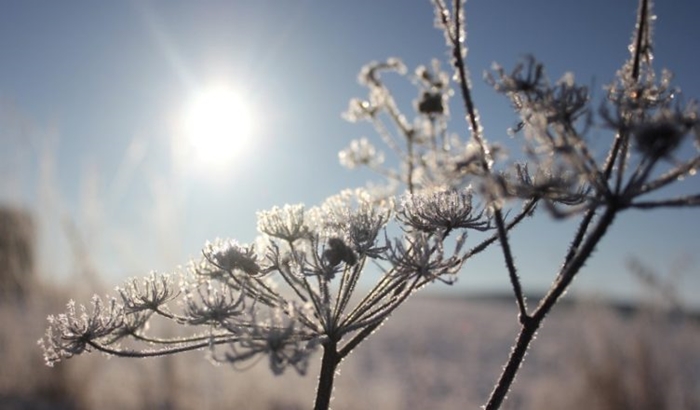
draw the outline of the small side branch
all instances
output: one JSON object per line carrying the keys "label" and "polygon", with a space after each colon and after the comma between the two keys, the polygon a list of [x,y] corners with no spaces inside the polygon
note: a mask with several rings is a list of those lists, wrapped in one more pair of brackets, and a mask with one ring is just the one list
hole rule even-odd
{"label": "small side branch", "polygon": [[220,344],[231,343],[233,339],[221,339],[213,342],[209,341],[182,346],[164,349],[149,351],[143,351],[125,350],[113,349],[97,343],[93,341],[87,341],[87,344],[96,350],[101,352],[119,357],[138,358],[158,357],[202,349],[210,346],[213,344]]}
{"label": "small side branch", "polygon": [[697,195],[692,195],[674,198],[666,200],[652,201],[646,201],[634,202],[629,205],[630,208],[642,209],[645,210],[668,207],[679,207],[700,206],[700,194],[695,194]]}
{"label": "small side branch", "polygon": [[533,315],[533,320],[542,321],[559,299],[564,293],[582,267],[591,255],[595,248],[612,224],[619,210],[616,206],[609,205],[606,209],[576,253],[567,265],[563,266],[562,270],[553,284],[550,290],[540,303]]}
{"label": "small side branch", "polygon": [[536,332],[549,312],[566,290],[580,269],[585,263],[612,223],[618,211],[617,207],[609,206],[582,243],[578,250],[568,263],[562,267],[562,270],[549,291],[530,318],[523,323],[514,348],[502,373],[485,407],[488,410],[498,409],[505,398],[523,361]]}
{"label": "small side branch", "polygon": [[[535,208],[538,202],[538,199],[530,199],[527,203],[516,217],[506,225],[506,230],[509,231],[525,219],[525,217],[531,214]],[[469,250],[463,257],[462,260],[465,261],[470,258],[483,251],[499,238],[498,231],[490,237]]]}
{"label": "small side branch", "polygon": [[520,282],[514,262],[509,241],[507,235],[507,231],[503,219],[502,214],[498,208],[495,212],[495,221],[499,238],[503,252],[504,257],[508,270],[511,283],[515,296],[519,311],[519,319],[522,325],[529,319],[525,300]]}
{"label": "small side branch", "polygon": [[346,357],[349,353],[376,330],[383,322],[383,319],[363,329],[348,342],[347,342],[339,352],[339,357],[341,360]]}
{"label": "small side branch", "polygon": [[577,229],[574,239],[570,245],[566,256],[564,260],[563,266],[566,266],[571,260],[574,256],[578,250],[592,221],[595,214],[595,207],[590,207],[586,212]]}

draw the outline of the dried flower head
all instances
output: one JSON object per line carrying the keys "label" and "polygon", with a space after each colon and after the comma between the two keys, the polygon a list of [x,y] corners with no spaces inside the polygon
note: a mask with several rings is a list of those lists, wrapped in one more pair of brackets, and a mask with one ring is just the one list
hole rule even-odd
{"label": "dried flower head", "polygon": [[292,243],[300,239],[307,237],[309,233],[309,229],[306,224],[304,207],[301,203],[296,205],[285,205],[283,208],[275,207],[268,211],[262,211],[257,213],[258,221],[258,230],[262,233]]}
{"label": "dried flower head", "polygon": [[116,341],[114,337],[115,333],[124,323],[124,314],[123,307],[113,298],[108,299],[106,303],[99,296],[93,296],[91,310],[80,304],[79,313],[76,309],[76,303],[71,300],[67,305],[67,312],[56,316],[48,316],[49,327],[44,337],[38,342],[44,352],[44,357],[47,365],[51,366],[60,361],[91,350],[91,344],[96,341],[100,341],[106,344],[110,344]]}
{"label": "dried flower head", "polygon": [[482,231],[490,228],[488,220],[483,218],[483,212],[474,212],[472,204],[472,194],[471,189],[458,191],[454,190],[439,190],[431,193],[409,194],[405,195],[397,216],[405,224],[416,230],[429,233],[437,231],[451,231],[455,229],[474,229]]}
{"label": "dried flower head", "polygon": [[444,252],[443,241],[423,232],[418,233],[406,235],[401,241],[397,239],[389,245],[386,255],[387,260],[393,268],[393,275],[398,276],[406,280],[421,279],[427,283],[437,280],[450,284],[456,280],[454,276],[461,268],[463,261],[458,255],[467,236],[462,234],[457,240],[454,252],[449,256]]}
{"label": "dried flower head", "polygon": [[250,275],[256,275],[261,273],[261,268],[258,262],[258,258],[254,245],[243,245],[234,240],[228,240],[207,244],[203,252],[206,259],[212,264],[226,272],[232,273],[235,271],[240,271]]}
{"label": "dried flower head", "polygon": [[156,311],[168,302],[176,298],[180,294],[175,289],[170,275],[166,274],[160,274],[154,271],[147,277],[141,280],[134,278],[129,279],[122,287],[117,287],[117,291],[121,297],[125,312],[130,314],[145,311]]}
{"label": "dried flower head", "polygon": [[192,287],[184,288],[183,291],[185,295],[184,308],[184,313],[186,322],[191,325],[199,325],[203,324],[218,325],[222,325],[243,313],[245,309],[245,293],[236,291],[231,287],[224,284],[217,284],[210,282],[202,286],[196,284]]}
{"label": "dried flower head", "polygon": [[357,258],[352,249],[346,245],[342,239],[336,238],[330,238],[328,241],[327,247],[323,253],[323,257],[327,260],[330,265],[334,267],[343,262],[351,266],[355,265],[357,262]]}
{"label": "dried flower head", "polygon": [[346,190],[326,200],[322,206],[314,210],[319,222],[319,232],[329,238],[341,238],[359,254],[368,254],[375,255],[379,250],[376,245],[379,233],[387,224],[391,216],[393,205],[391,201],[376,202],[365,190]]}
{"label": "dried flower head", "polygon": [[679,146],[684,134],[681,128],[677,124],[670,122],[660,122],[643,125],[639,127],[634,134],[637,149],[647,156],[658,158],[667,157]]}

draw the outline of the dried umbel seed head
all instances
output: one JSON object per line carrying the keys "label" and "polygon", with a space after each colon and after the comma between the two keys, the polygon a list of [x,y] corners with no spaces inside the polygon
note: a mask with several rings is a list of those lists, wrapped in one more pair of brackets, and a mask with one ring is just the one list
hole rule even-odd
{"label": "dried umbel seed head", "polygon": [[664,158],[669,156],[680,144],[685,133],[683,129],[678,125],[669,121],[660,121],[638,127],[634,134],[636,148],[642,153],[654,159]]}
{"label": "dried umbel seed head", "polygon": [[324,258],[326,259],[331,266],[336,266],[343,262],[351,266],[355,265],[357,262],[357,258],[352,249],[346,245],[344,241],[338,238],[331,238],[328,242],[328,248],[323,253]]}
{"label": "dried umbel seed head", "polygon": [[429,115],[441,115],[444,113],[443,96],[440,92],[426,92],[421,93],[421,96],[417,102],[417,109],[419,113]]}
{"label": "dried umbel seed head", "polygon": [[275,207],[268,211],[264,211],[258,212],[258,230],[262,233],[291,243],[307,237],[309,233],[309,229],[305,222],[305,209],[301,203],[296,205],[285,205],[283,208]]}
{"label": "dried umbel seed head", "polygon": [[205,255],[207,255],[209,260],[219,268],[223,270],[231,272],[235,270],[239,270],[250,275],[256,275],[262,271],[257,260],[257,256],[253,246],[242,245],[235,241],[230,240],[222,243],[217,246],[210,246],[208,250],[205,250]]}

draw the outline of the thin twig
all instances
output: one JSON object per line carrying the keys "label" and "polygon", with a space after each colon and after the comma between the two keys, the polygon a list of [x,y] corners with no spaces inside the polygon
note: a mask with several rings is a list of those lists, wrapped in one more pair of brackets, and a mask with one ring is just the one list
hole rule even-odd
{"label": "thin twig", "polygon": [[495,221],[504,257],[509,274],[510,280],[519,310],[519,319],[521,323],[529,319],[528,318],[526,303],[520,282],[514,262],[504,223],[502,218],[496,217]]}
{"label": "thin twig", "polygon": [[632,208],[647,210],[665,207],[679,207],[700,206],[700,194],[694,194],[696,195],[691,195],[673,198],[665,200],[653,201],[646,201],[634,202],[628,205]]}

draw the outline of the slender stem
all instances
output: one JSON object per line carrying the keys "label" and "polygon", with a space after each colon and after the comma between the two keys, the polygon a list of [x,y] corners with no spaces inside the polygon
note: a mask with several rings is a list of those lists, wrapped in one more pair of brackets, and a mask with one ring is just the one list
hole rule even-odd
{"label": "slender stem", "polygon": [[574,239],[571,243],[564,261],[563,266],[566,266],[575,255],[578,250],[580,245],[584,238],[589,226],[593,219],[595,215],[595,207],[590,207],[586,212],[583,218],[580,223],[576,233]]}
{"label": "slender stem", "polygon": [[407,135],[407,152],[408,150],[407,157],[407,185],[409,193],[413,194],[414,190],[413,175],[415,166],[414,161],[414,139],[412,135]]}
{"label": "slender stem", "polygon": [[601,239],[605,234],[612,223],[619,210],[618,206],[614,204],[610,204],[605,210],[600,219],[597,223],[576,254],[571,260],[569,264],[563,267],[563,271],[560,273],[547,294],[542,300],[533,314],[533,318],[538,321],[542,321],[557,301],[564,293],[578,272],[588,259]]}
{"label": "slender stem", "polygon": [[[649,30],[648,25],[648,19],[649,9],[648,0],[640,0],[639,10],[634,43],[634,54],[632,58],[632,71],[631,75],[633,80],[638,84],[641,76],[641,66],[643,54],[648,52],[650,46],[646,32]],[[618,138],[622,143],[619,147],[621,151],[616,159],[619,159],[615,192],[620,194],[628,156],[627,152],[629,148],[629,131],[620,131]],[[636,96],[634,98],[638,100],[642,97],[642,93],[635,89]]]}
{"label": "slender stem", "polygon": [[150,351],[121,350],[108,347],[91,340],[86,342],[91,347],[103,353],[119,357],[142,358],[157,357],[176,354],[184,352],[197,350],[205,348],[213,344],[216,345],[234,342],[234,339],[220,339],[220,340],[200,342],[200,343],[189,344],[182,346]]}
{"label": "slender stem", "polygon": [[588,259],[612,223],[618,211],[618,206],[610,205],[605,211],[570,262],[562,267],[562,271],[557,277],[551,288],[529,320],[523,322],[513,350],[493,392],[484,408],[488,410],[494,410],[500,407],[508,392],[523,361],[529,346],[547,314],[566,290],[575,276]]}
{"label": "slender stem", "polygon": [[337,341],[331,339],[323,345],[323,354],[321,368],[317,390],[316,400],[315,401],[314,410],[328,410],[329,408],[332,395],[334,379],[337,367],[340,362],[341,358],[337,350]]}
{"label": "slender stem", "polygon": [[499,238],[503,252],[503,254],[508,270],[511,283],[519,310],[519,319],[522,324],[528,317],[526,304],[522,289],[513,258],[509,241],[507,235],[506,229],[500,209],[495,209],[495,220]]}
{"label": "slender stem", "polygon": [[[482,169],[487,176],[491,173],[490,165],[491,156],[481,132],[481,128],[472,97],[470,88],[469,79],[464,59],[463,39],[461,35],[463,20],[462,22],[461,1],[454,1],[454,32],[452,38],[454,65],[460,80],[460,88],[467,115],[467,120],[474,139],[480,148],[482,159]],[[520,282],[514,265],[501,210],[495,207],[494,217],[498,230],[498,237],[502,245],[511,283],[516,297],[521,322],[527,320],[528,316]],[[446,31],[448,26],[447,22],[443,21]]]}
{"label": "slender stem", "polygon": [[633,70],[632,75],[633,79],[638,80],[640,75],[640,69],[642,53],[646,52],[649,44],[645,44],[645,31],[647,31],[648,7],[648,0],[640,0],[640,8],[638,16],[637,29],[633,62]]}
{"label": "slender stem", "polygon": [[542,323],[539,321],[526,321],[522,326],[514,347],[497,385],[491,395],[488,402],[484,407],[485,410],[494,410],[499,409],[509,390],[521,365],[529,346],[535,335],[537,330]]}
{"label": "slender stem", "polygon": [[629,144],[630,139],[629,136],[629,132],[625,130],[621,130],[619,134],[621,143],[620,148],[617,159],[618,165],[617,164],[616,180],[614,190],[615,194],[619,194],[622,190],[623,185],[623,181],[627,171]]}
{"label": "slender stem", "polygon": [[[506,230],[509,231],[522,221],[534,210],[538,202],[537,197],[529,200],[518,215],[510,222],[506,226]],[[498,232],[494,234],[466,252],[462,258],[462,260],[466,260],[485,250],[489,246],[499,238]]]}
{"label": "slender stem", "polygon": [[700,194],[686,196],[673,198],[665,200],[653,201],[646,201],[634,202],[629,205],[631,208],[642,209],[652,209],[664,207],[685,207],[696,206],[700,205]]}
{"label": "slender stem", "polygon": [[700,155],[696,155],[695,157],[685,163],[679,165],[673,169],[666,172],[653,181],[644,183],[638,190],[633,193],[636,197],[664,187],[676,181],[680,178],[696,170],[700,165]]}
{"label": "slender stem", "polygon": [[[463,40],[461,33],[463,29],[462,23],[461,1],[456,1],[454,5],[454,32],[452,36],[454,64],[460,80],[460,89],[467,114],[467,119],[474,139],[479,145],[481,149],[481,153],[484,159],[485,167],[488,167],[489,159],[489,154],[481,134],[481,129],[476,111],[471,94],[469,78],[464,59],[464,53]],[[450,27],[444,21],[445,27]]]}
{"label": "slender stem", "polygon": [[345,357],[356,347],[376,330],[385,320],[381,320],[364,328],[355,336],[341,349],[339,353],[339,357],[341,360]]}

